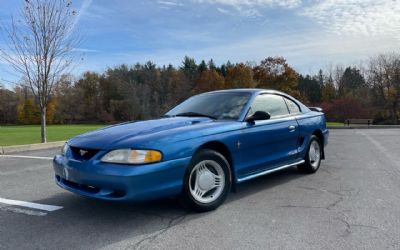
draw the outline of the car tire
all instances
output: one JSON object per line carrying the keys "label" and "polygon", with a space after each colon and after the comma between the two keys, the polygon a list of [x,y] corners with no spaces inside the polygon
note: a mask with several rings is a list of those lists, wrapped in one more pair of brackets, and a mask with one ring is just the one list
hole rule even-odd
{"label": "car tire", "polygon": [[181,200],[184,206],[197,212],[204,212],[214,210],[222,204],[226,198],[231,188],[232,182],[232,177],[230,165],[224,156],[215,150],[204,149],[194,155],[186,171],[183,182],[183,190]]}
{"label": "car tire", "polygon": [[315,173],[319,168],[321,163],[322,155],[322,148],[321,143],[318,137],[314,135],[312,135],[310,139],[310,141],[307,148],[307,152],[305,157],[305,161],[302,165],[298,165],[298,169],[302,172],[309,174]]}

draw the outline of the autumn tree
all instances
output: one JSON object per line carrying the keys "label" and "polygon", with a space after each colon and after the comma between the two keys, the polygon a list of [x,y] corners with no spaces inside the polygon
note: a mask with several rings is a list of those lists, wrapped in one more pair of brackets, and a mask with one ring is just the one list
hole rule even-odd
{"label": "autumn tree", "polygon": [[254,77],[258,82],[258,87],[263,88],[267,88],[279,90],[285,92],[294,96],[299,96],[298,87],[298,73],[292,68],[291,68],[283,57],[269,57],[264,60],[262,60],[260,64],[254,68]]}
{"label": "autumn tree", "polygon": [[194,93],[199,93],[216,90],[223,89],[224,87],[224,78],[215,70],[208,70],[203,72],[202,72],[198,79],[196,80],[196,84],[194,89]]}
{"label": "autumn tree", "polygon": [[11,66],[23,79],[30,87],[33,94],[40,108],[41,134],[41,141],[46,143],[46,113],[48,104],[51,98],[53,87],[61,75],[72,63],[72,52],[77,43],[76,34],[73,29],[76,18],[76,13],[72,8],[72,2],[68,0],[25,0],[23,5],[21,17],[16,20],[13,17],[10,27],[6,27],[1,30],[5,33],[8,40],[4,43],[9,46],[0,50],[0,58]]}
{"label": "autumn tree", "polygon": [[215,70],[223,76],[226,77],[227,75],[228,70],[234,66],[228,59],[227,63],[223,64],[219,67],[215,68],[217,69]]}
{"label": "autumn tree", "polygon": [[38,124],[40,121],[40,112],[36,105],[35,106],[34,100],[32,97],[28,97],[30,98],[25,99],[21,107],[18,111],[18,119],[20,123],[25,124]]}
{"label": "autumn tree", "polygon": [[161,73],[160,81],[161,79],[161,84],[164,88],[162,93],[165,97],[163,104],[162,102],[162,107],[161,111],[159,115],[163,114],[176,105],[189,97],[190,91],[189,86],[181,84],[184,80],[185,77],[182,71],[178,70],[171,65],[167,66]]}
{"label": "autumn tree", "polygon": [[257,85],[256,84],[253,78],[253,71],[251,67],[242,63],[241,63],[229,68],[228,68],[225,79],[225,88],[253,88]]}
{"label": "autumn tree", "polygon": [[400,54],[383,54],[378,56],[371,59],[369,65],[369,75],[368,82],[371,88],[374,101],[375,105],[383,111],[388,113],[392,124],[398,124],[399,120],[400,96]]}
{"label": "autumn tree", "polygon": [[97,73],[93,72],[86,72],[81,79],[76,82],[75,87],[79,96],[79,100],[81,112],[86,121],[95,121],[98,116],[100,104],[99,99],[99,81],[100,77]]}
{"label": "autumn tree", "polygon": [[55,86],[53,93],[53,97],[57,100],[57,104],[54,115],[54,122],[63,124],[66,123],[70,123],[80,121],[82,116],[80,110],[81,101],[81,97],[78,91],[75,87],[75,81],[72,75],[65,74],[61,76],[59,80]]}
{"label": "autumn tree", "polygon": [[16,123],[17,119],[17,100],[16,93],[10,90],[6,89],[0,84],[0,124],[11,124]]}

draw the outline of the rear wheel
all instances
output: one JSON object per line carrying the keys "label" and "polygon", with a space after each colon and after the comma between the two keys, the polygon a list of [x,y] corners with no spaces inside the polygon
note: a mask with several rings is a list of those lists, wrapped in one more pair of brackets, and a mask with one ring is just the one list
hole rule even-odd
{"label": "rear wheel", "polygon": [[319,169],[321,163],[322,155],[322,148],[321,143],[318,137],[314,135],[312,135],[309,143],[307,153],[305,157],[305,163],[298,165],[298,169],[304,172],[309,174],[314,173]]}
{"label": "rear wheel", "polygon": [[194,156],[186,172],[184,179],[183,195],[182,196],[184,204],[188,207],[197,211],[201,212],[213,210],[223,203],[227,196],[231,187],[231,173],[229,163],[222,154],[212,150],[202,150]]}

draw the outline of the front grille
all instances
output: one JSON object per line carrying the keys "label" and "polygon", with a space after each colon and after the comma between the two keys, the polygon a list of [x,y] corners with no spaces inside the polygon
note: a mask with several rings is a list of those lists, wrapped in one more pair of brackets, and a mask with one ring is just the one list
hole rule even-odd
{"label": "front grille", "polygon": [[125,196],[127,192],[120,190],[112,190],[106,194],[102,194],[101,192],[102,190],[98,187],[93,186],[89,185],[81,184],[71,181],[65,179],[58,175],[56,175],[56,178],[58,182],[68,187],[73,189],[82,191],[89,194],[96,195],[100,195],[105,197],[114,198],[120,198]]}
{"label": "front grille", "polygon": [[99,192],[100,190],[99,188],[91,186],[79,184],[71,181],[69,181],[65,179],[60,179],[64,185],[65,185],[74,189],[77,189],[88,193],[95,194]]}
{"label": "front grille", "polygon": [[89,160],[99,152],[99,150],[82,148],[74,147],[70,147],[72,154],[73,158],[80,161],[85,161]]}

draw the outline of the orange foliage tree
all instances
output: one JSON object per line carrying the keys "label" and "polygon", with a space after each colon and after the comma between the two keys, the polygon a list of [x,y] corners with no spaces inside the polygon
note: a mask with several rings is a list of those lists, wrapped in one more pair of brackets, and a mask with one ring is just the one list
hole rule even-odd
{"label": "orange foliage tree", "polygon": [[262,60],[260,64],[254,68],[254,77],[258,82],[258,87],[262,88],[266,88],[279,90],[287,93],[296,97],[300,96],[298,89],[298,80],[299,74],[292,68],[291,68],[283,57],[269,57],[264,60]]}
{"label": "orange foliage tree", "polygon": [[216,70],[206,70],[201,73],[199,77],[195,82],[195,86],[194,91],[195,93],[199,93],[204,92],[216,90],[223,89],[225,84],[224,81],[224,77],[219,74]]}
{"label": "orange foliage tree", "polygon": [[225,88],[253,88],[257,85],[253,78],[253,71],[251,67],[245,64],[241,63],[229,68],[228,67],[227,74],[225,80]]}

